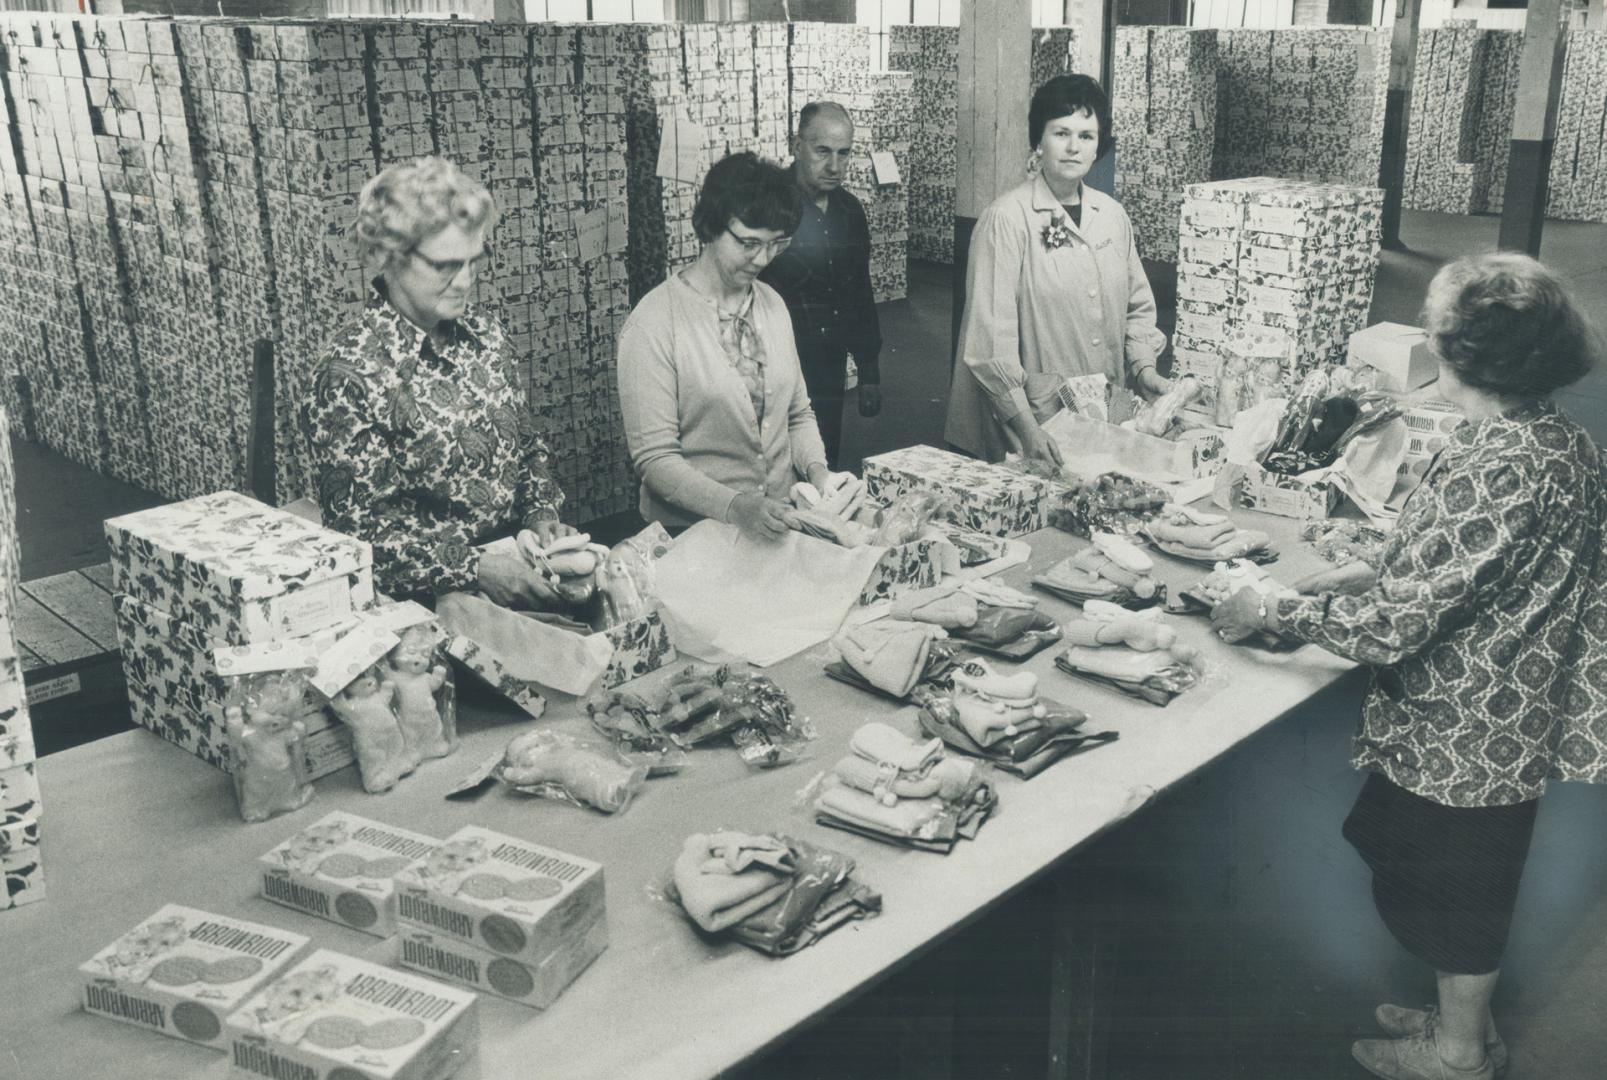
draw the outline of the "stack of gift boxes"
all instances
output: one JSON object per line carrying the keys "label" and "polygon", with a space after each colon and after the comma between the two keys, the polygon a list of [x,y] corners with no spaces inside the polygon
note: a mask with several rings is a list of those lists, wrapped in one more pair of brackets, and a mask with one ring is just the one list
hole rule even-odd
{"label": "stack of gift boxes", "polygon": [[1389,34],[1365,29],[1304,27],[1279,30],[1223,30],[1217,31],[1219,86],[1213,179],[1266,175],[1319,181],[1372,184],[1377,180],[1382,145],[1384,110],[1388,84]]}
{"label": "stack of gift boxes", "polygon": [[789,124],[795,128],[797,114],[809,102],[832,98],[834,91],[844,88],[843,76],[868,73],[870,69],[870,43],[868,27],[854,24],[798,23],[791,26],[790,50],[788,58],[790,81],[790,97]]}
{"label": "stack of gift boxes", "polygon": [[1177,259],[1178,216],[1186,186],[1210,179],[1215,139],[1218,68],[1216,31],[1140,26],[1118,28],[1113,56],[1112,121],[1118,144],[1116,192],[1131,220],[1141,256],[1170,262]]}
{"label": "stack of gift boxes", "polygon": [[[848,111],[855,129],[855,153],[845,178],[845,186],[859,198],[865,210],[871,238],[870,275],[876,302],[904,298],[907,290],[907,263],[911,207],[905,171],[911,160],[911,135],[916,124],[913,73],[905,71],[854,71],[834,74],[822,91],[824,99],[838,103]],[[873,167],[872,153],[890,153],[900,173],[896,179],[879,176]]]}
{"label": "stack of gift boxes", "polygon": [[4,436],[7,412],[0,404],[0,912],[43,898],[45,885],[40,855],[40,795],[23,673],[15,631],[16,592],[20,577],[14,469],[8,440]]}
{"label": "stack of gift boxes", "polygon": [[1567,34],[1567,51],[1557,117],[1555,146],[1550,170],[1548,213],[1555,217],[1599,222],[1607,221],[1607,155],[1603,151],[1604,110],[1607,106],[1607,30],[1573,30]]}
{"label": "stack of gift boxes", "polygon": [[1178,269],[1178,303],[1173,370],[1198,376],[1212,387],[1225,360],[1273,358],[1281,365],[1285,389],[1291,389],[1303,373],[1321,364],[1344,362],[1349,336],[1367,323],[1379,253],[1381,189],[1265,178],[1250,178],[1190,186],[1182,206]]}
{"label": "stack of gift boxes", "polygon": [[1521,33],[1482,31],[1470,20],[1449,20],[1436,29],[1420,32],[1411,100],[1411,118],[1402,204],[1408,208],[1463,214],[1487,210],[1493,173],[1500,173],[1503,190],[1516,88],[1516,71]]}
{"label": "stack of gift boxes", "polygon": [[[375,602],[368,544],[315,526],[296,516],[232,492],[222,492],[107,520],[105,530],[110,550],[117,629],[134,721],[221,769],[231,769],[222,716],[226,687],[212,660],[217,648],[327,635]],[[349,733],[324,711],[309,723],[304,743],[308,778],[321,777],[353,762]]]}
{"label": "stack of gift boxes", "polygon": [[[909,192],[910,257],[942,263],[953,262],[954,221],[959,83],[959,29],[952,26],[895,25],[889,28],[888,68],[912,72],[916,119],[908,165],[902,163]],[[1034,88],[1056,75],[1077,71],[1077,31],[1065,26],[1032,29],[1030,82]],[[1023,167],[1028,154],[1023,147]]]}

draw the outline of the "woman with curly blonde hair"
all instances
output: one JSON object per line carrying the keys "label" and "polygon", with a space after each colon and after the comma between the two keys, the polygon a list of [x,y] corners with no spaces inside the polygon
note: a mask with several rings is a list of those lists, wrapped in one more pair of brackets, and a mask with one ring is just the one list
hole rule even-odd
{"label": "woman with curly blonde hair", "polygon": [[428,599],[448,591],[477,589],[504,606],[544,607],[557,600],[550,587],[518,558],[478,553],[476,545],[523,528],[533,529],[546,541],[574,530],[557,522],[563,496],[547,471],[547,446],[535,429],[504,333],[495,321],[478,313],[468,299],[476,278],[492,258],[488,238],[497,210],[486,188],[441,158],[427,157],[389,167],[369,182],[361,193],[355,232],[373,282],[374,293],[362,315],[335,334],[318,360],[303,420],[313,451],[318,498],[327,525],[372,543],[376,583],[390,596]]}

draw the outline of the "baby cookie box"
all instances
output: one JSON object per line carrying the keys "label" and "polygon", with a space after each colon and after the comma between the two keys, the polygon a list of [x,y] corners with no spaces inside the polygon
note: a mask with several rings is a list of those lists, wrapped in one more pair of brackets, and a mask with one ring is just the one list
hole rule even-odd
{"label": "baby cookie box", "polygon": [[397,914],[401,934],[419,927],[494,954],[539,964],[587,935],[595,923],[606,918],[603,868],[600,864],[473,825],[458,830],[431,854],[402,871],[397,878]]}
{"label": "baby cookie box", "polygon": [[537,1008],[546,1008],[606,949],[609,939],[607,920],[600,917],[541,961],[522,960],[499,955],[463,942],[439,932],[409,925],[402,927],[395,938],[397,962],[403,966]]}
{"label": "baby cookie box", "polygon": [[226,1045],[222,1020],[259,988],[274,979],[308,943],[308,937],[264,925],[216,915],[177,905],[166,905],[79,968],[84,1010],[218,1049]]}
{"label": "baby cookie box", "polygon": [[948,497],[949,503],[948,520],[964,528],[995,536],[1018,537],[1045,527],[1049,496],[1054,487],[1049,481],[924,445],[905,448],[865,459],[863,474],[869,497],[890,506],[901,494],[932,493]]}
{"label": "baby cookie box", "polygon": [[372,551],[369,544],[312,524],[300,517],[226,490],[105,521],[115,591],[182,618],[212,640],[237,645],[303,636],[334,625],[373,604]]}
{"label": "baby cookie box", "polygon": [[430,854],[440,843],[437,839],[336,810],[259,858],[261,896],[273,902],[380,937],[390,937],[396,930],[394,876],[411,863]]}
{"label": "baby cookie box", "polygon": [[233,1076],[326,1080],[439,1080],[465,1072],[479,1057],[479,1016],[477,995],[425,978],[320,948],[309,955],[227,1017],[227,1046]]}

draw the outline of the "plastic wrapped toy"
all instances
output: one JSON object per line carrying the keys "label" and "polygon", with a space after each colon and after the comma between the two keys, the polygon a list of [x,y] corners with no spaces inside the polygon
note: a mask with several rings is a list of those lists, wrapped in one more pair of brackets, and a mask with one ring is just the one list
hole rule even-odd
{"label": "plastic wrapped toy", "polygon": [[314,789],[305,777],[304,742],[307,716],[319,709],[310,691],[309,675],[315,666],[315,658],[308,650],[269,646],[221,650],[213,660],[226,685],[224,721],[231,757],[233,782],[241,817],[253,823],[301,808],[313,797]]}
{"label": "plastic wrapped toy", "polygon": [[647,779],[648,765],[628,760],[605,742],[585,740],[543,728],[518,735],[509,742],[496,775],[515,790],[546,798],[556,798],[611,814],[624,810]]}
{"label": "plastic wrapped toy", "polygon": [[404,776],[414,772],[421,760],[417,752],[409,746],[395,708],[397,685],[385,676],[388,669],[376,664],[331,697],[330,703],[337,715],[350,728],[364,789],[370,793],[390,791]]}
{"label": "plastic wrapped toy", "polygon": [[450,669],[440,648],[439,635],[431,624],[420,624],[405,629],[387,659],[388,671],[386,675],[396,688],[396,713],[405,743],[421,760],[446,756],[457,748],[456,705]]}

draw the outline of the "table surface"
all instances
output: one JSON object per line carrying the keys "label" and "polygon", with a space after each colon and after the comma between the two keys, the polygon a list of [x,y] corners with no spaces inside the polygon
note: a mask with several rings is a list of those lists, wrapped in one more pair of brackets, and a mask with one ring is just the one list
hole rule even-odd
{"label": "table surface", "polygon": [[[830,649],[823,645],[768,670],[821,732],[808,759],[780,769],[751,773],[730,749],[700,749],[680,776],[651,781],[624,813],[615,817],[497,789],[472,802],[446,802],[443,793],[520,728],[520,713],[465,709],[462,751],[425,767],[390,794],[366,796],[351,769],[319,781],[315,800],[296,813],[251,826],[239,821],[226,776],[143,730],[109,738],[41,760],[46,899],[0,916],[0,1077],[33,1080],[102,1076],[111,1060],[126,1079],[221,1075],[221,1054],[85,1013],[77,1008],[76,966],[165,903],[175,902],[295,930],[330,948],[375,960],[390,959],[390,943],[267,902],[256,895],[256,857],[337,807],[440,837],[472,822],[604,863],[611,945],[552,1007],[542,1012],[489,996],[482,1001],[482,1076],[518,1076],[540,1061],[542,1075],[567,1078],[706,1077],[750,1058],[949,934],[1145,804],[1154,795],[1204,766],[1344,674],[1352,665],[1309,646],[1292,653],[1229,648],[1211,636],[1205,619],[1170,616],[1184,640],[1202,646],[1210,669],[1206,681],[1162,709],[1057,672],[1048,649],[1026,665],[1042,676],[1041,692],[1087,711],[1091,729],[1116,729],[1120,740],[1058,763],[1030,781],[999,775],[1000,810],[973,842],[963,842],[948,856],[902,849],[815,824],[805,793],[812,780],[844,754],[852,731],[874,719],[917,733],[914,711],[837,683],[820,673]],[[860,878],[884,895],[882,916],[849,925],[790,958],[774,960],[737,944],[706,944],[659,891],[686,835],[721,828],[791,832],[854,857]],[[1271,532],[1283,553],[1272,572],[1286,583],[1325,565],[1298,539],[1296,522],[1240,512],[1235,519]],[[1034,557],[1000,577],[1018,587],[1086,543],[1052,529],[1029,537]],[[1156,555],[1157,576],[1174,589],[1198,580],[1207,570]],[[541,724],[579,729],[584,725],[572,700],[555,698]],[[1045,611],[1065,620],[1077,609],[1039,591]],[[633,686],[650,689],[669,675],[660,671]]]}

